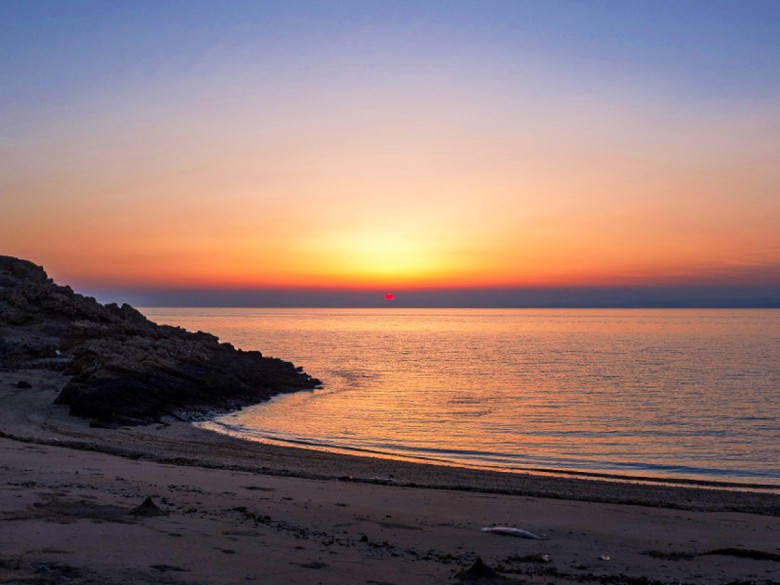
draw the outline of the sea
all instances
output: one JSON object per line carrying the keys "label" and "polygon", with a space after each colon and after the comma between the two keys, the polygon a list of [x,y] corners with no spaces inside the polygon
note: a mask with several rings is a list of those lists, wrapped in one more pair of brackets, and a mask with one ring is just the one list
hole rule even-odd
{"label": "sea", "polygon": [[249,440],[321,450],[475,468],[675,482],[703,482],[739,488],[780,489],[780,310],[508,309],[325,309],[145,308],[141,311],[155,322],[210,332],[237,347],[292,361],[323,382],[322,388],[278,396],[270,401],[201,424],[207,428]]}

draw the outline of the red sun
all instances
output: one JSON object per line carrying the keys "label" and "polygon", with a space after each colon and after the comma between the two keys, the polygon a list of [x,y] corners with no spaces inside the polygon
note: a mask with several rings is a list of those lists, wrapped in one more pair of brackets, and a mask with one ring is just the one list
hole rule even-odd
{"label": "red sun", "polygon": [[395,300],[394,299],[394,294],[389,292],[384,295],[384,300],[389,301]]}

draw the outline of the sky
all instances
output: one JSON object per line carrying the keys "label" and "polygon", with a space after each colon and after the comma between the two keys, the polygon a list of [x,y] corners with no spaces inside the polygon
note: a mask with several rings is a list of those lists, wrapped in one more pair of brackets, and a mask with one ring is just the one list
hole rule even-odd
{"label": "sky", "polygon": [[97,296],[146,304],[362,304],[393,290],[397,303],[501,305],[780,304],[780,2],[703,0],[603,1],[222,1],[83,1],[5,0],[0,3],[0,252],[42,264],[56,280]]}

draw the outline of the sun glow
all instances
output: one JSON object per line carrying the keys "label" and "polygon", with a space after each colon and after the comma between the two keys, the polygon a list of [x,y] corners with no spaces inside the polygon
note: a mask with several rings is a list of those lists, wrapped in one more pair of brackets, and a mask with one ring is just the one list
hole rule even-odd
{"label": "sun glow", "polygon": [[439,242],[407,229],[365,229],[358,228],[331,238],[319,246],[317,272],[335,281],[359,285],[374,285],[381,284],[410,285],[445,279],[462,270],[463,266],[444,242]]}
{"label": "sun glow", "polygon": [[[778,138],[777,76],[755,67],[778,47],[778,34],[752,22],[740,4],[728,9],[746,26],[707,27],[700,42],[688,42],[675,9],[664,33],[679,50],[679,67],[669,63],[664,43],[645,47],[646,20],[619,29],[628,50],[613,61],[614,45],[602,54],[592,30],[552,26],[549,37],[536,29],[546,18],[522,17],[524,3],[507,3],[506,14],[461,6],[454,12],[442,1],[442,15],[474,11],[476,29],[464,19],[451,29],[446,18],[420,18],[420,7],[365,7],[317,20],[293,3],[254,3],[251,10],[211,8],[226,28],[200,26],[196,10],[177,15],[175,28],[161,18],[158,44],[138,61],[132,59],[154,27],[116,38],[116,23],[130,14],[107,2],[90,8],[93,27],[56,26],[49,16],[18,21],[23,10],[12,7],[6,16],[30,32],[9,37],[7,54],[25,56],[0,63],[6,78],[19,80],[8,89],[0,119],[0,253],[28,258],[46,266],[54,277],[77,288],[364,289],[632,286],[758,285],[777,290],[780,279],[780,166],[776,165]],[[728,29],[747,33],[727,41],[711,33]],[[604,14],[594,7],[584,9],[601,28]],[[701,54],[699,46],[729,48],[726,53]],[[49,9],[27,2],[32,13]],[[553,6],[548,25],[561,16]],[[55,35],[44,48],[34,42]],[[141,23],[132,15],[127,30]]]}

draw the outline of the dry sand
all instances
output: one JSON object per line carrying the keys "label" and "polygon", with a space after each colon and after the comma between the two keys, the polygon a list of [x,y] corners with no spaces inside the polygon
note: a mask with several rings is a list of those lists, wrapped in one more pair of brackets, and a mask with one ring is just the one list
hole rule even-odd
{"label": "dry sand", "polygon": [[[780,583],[780,495],[486,472],[336,455],[247,443],[180,423],[121,429],[95,429],[51,403],[64,380],[47,371],[0,373],[0,583],[325,583],[406,584],[463,582],[463,572],[479,557],[502,573],[497,578],[469,582],[498,583]],[[481,527],[495,524],[515,526],[546,537],[542,541],[483,533]],[[161,511],[136,509],[150,495]],[[15,388],[18,379],[33,383],[30,389]]]}

